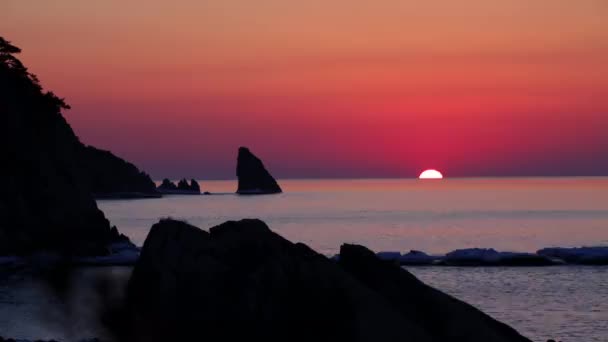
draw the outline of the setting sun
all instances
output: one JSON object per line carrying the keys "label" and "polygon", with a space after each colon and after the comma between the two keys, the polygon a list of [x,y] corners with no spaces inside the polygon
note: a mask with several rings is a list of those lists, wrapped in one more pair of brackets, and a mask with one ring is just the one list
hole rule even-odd
{"label": "setting sun", "polygon": [[420,174],[419,179],[441,179],[444,177],[443,176],[439,171],[432,169],[430,169],[425,171]]}

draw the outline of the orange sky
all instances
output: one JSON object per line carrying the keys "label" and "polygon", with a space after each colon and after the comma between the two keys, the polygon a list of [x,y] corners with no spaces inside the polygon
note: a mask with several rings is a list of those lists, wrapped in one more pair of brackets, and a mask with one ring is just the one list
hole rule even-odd
{"label": "orange sky", "polygon": [[233,178],[237,146],[246,145],[259,154],[279,177],[341,176],[348,177],[412,176],[425,168],[438,168],[448,176],[513,175],[608,174],[608,2],[604,0],[418,1],[394,0],[361,1],[209,0],[155,1],[3,0],[0,4],[0,34],[24,50],[21,58],[47,87],[66,99],[74,108],[65,114],[84,142],[107,148],[135,162],[156,177]]}

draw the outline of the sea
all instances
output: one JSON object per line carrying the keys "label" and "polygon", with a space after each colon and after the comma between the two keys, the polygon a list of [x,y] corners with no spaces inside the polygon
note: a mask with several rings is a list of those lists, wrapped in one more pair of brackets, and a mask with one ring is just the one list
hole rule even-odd
{"label": "sea", "polygon": [[[159,199],[115,200],[97,201],[107,218],[138,245],[142,245],[151,226],[161,218],[170,217],[184,220],[204,230],[228,220],[259,218],[265,221],[273,231],[294,242],[302,242],[328,257],[337,254],[342,243],[362,244],[377,252],[419,250],[431,254],[442,254],[461,248],[493,248],[499,251],[533,252],[544,247],[608,246],[608,178],[581,178],[477,178],[430,180],[406,179],[298,179],[278,180],[285,193],[275,195],[253,196],[236,196],[237,181],[200,181],[201,189],[213,193],[205,196],[171,195]],[[543,342],[551,338],[565,342],[608,342],[608,266],[569,266],[543,267],[452,267],[418,266],[405,268],[424,282],[471,304],[495,318],[508,324],[533,341]],[[64,313],[54,314],[51,323],[45,320],[48,316],[40,301],[49,301],[48,290],[23,277],[0,279],[0,323],[19,338],[80,338],[99,333],[100,329],[82,324],[67,335],[57,335],[60,328],[71,327],[75,322]],[[131,268],[117,267],[109,270],[120,283],[125,283]],[[74,282],[99,276],[100,269],[84,269]],[[88,316],[77,314],[79,323]]]}

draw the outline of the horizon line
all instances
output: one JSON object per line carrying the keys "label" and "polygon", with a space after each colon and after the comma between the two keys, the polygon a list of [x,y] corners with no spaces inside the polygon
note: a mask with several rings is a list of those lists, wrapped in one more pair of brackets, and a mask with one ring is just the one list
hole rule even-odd
{"label": "horizon line", "polygon": [[[540,176],[536,175],[532,176],[456,176],[452,177],[444,175],[443,180],[478,179],[531,179],[550,178],[554,179],[577,178],[608,178],[608,175],[582,175],[554,176],[556,175]],[[387,176],[389,177],[289,177],[275,178],[278,180],[419,180],[419,177],[393,177]],[[238,178],[211,178],[185,177],[187,179],[194,179],[198,181],[238,181]],[[161,182],[165,177],[159,179],[155,178],[151,179],[155,182]],[[178,181],[184,177],[179,178],[168,178],[172,181]]]}

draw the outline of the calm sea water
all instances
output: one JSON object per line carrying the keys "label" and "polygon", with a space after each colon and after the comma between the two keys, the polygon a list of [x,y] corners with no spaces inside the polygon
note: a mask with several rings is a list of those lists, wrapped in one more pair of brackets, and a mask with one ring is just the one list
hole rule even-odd
{"label": "calm sea water", "polygon": [[[492,247],[500,250],[531,251],[550,246],[608,245],[608,178],[453,179],[438,181],[398,180],[280,180],[285,194],[264,196],[236,196],[236,181],[201,181],[202,188],[217,194],[212,196],[168,196],[161,199],[99,201],[99,205],[109,219],[138,244],[142,244],[151,225],[167,216],[186,220],[204,229],[228,220],[254,217],[264,219],[273,230],[293,241],[301,241],[328,255],[336,253],[343,242],[361,243],[375,250],[407,251],[414,248],[436,254],[467,247]],[[409,267],[410,271],[427,283],[469,303],[515,328],[527,337],[540,342],[552,337],[567,342],[608,342],[608,267],[558,266],[545,268],[508,268]],[[119,298],[130,273],[130,267],[82,269],[73,276],[74,292],[66,299],[35,278],[19,274],[0,279],[0,334],[20,338],[38,338],[68,340],[95,336],[110,337],[96,322],[100,303],[96,290],[101,279],[112,284],[113,297]]]}
{"label": "calm sea water", "polygon": [[608,342],[608,267],[556,266],[558,267],[482,267],[478,268],[444,267],[411,267],[407,269],[426,283],[468,303],[480,309],[491,316],[515,328],[523,335],[535,341],[544,342],[550,338],[565,342]]}
{"label": "calm sea water", "polygon": [[161,199],[100,201],[99,205],[109,219],[138,244],[142,244],[150,227],[160,218],[169,216],[187,221],[204,229],[228,220],[247,218],[261,218],[275,231],[292,241],[300,241],[325,254],[335,254],[343,242],[362,244],[377,251],[405,251],[416,249],[434,253],[444,253],[458,248],[477,247],[492,247],[499,250],[520,251],[535,251],[540,248],[554,246],[608,245],[608,178],[532,178],[528,179],[450,179],[434,181],[378,179],[374,180],[284,180],[279,182],[286,193],[266,196],[238,196],[233,194],[236,189],[236,181],[201,181],[202,189],[218,195],[206,196],[167,196]]}

